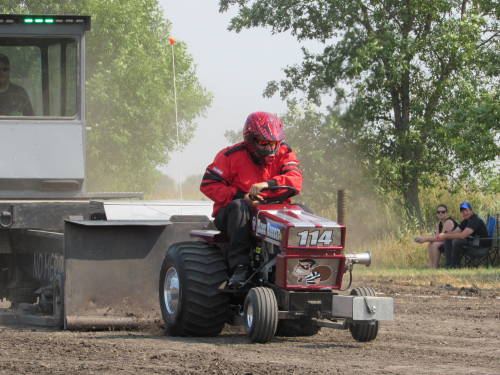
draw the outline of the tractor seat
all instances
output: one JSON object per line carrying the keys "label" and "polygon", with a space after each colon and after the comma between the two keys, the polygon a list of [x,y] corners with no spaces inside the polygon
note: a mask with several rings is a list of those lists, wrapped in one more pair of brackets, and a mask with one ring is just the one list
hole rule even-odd
{"label": "tractor seat", "polygon": [[193,237],[200,238],[204,240],[208,243],[210,244],[223,243],[229,242],[228,238],[225,234],[218,230],[208,229],[201,229],[199,230],[191,230],[190,232],[190,236]]}

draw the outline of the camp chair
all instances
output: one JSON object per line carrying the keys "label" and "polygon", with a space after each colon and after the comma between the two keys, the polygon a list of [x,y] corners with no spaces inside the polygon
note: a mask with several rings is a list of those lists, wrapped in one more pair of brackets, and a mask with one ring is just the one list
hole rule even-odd
{"label": "camp chair", "polygon": [[[464,267],[477,267],[484,264],[488,267],[497,261],[499,249],[498,227],[498,218],[488,215],[486,224],[488,235],[487,239],[491,239],[491,245],[487,247],[479,247],[480,238],[475,238],[470,246],[466,247],[463,256],[463,263]],[[485,239],[484,237],[480,239]]]}

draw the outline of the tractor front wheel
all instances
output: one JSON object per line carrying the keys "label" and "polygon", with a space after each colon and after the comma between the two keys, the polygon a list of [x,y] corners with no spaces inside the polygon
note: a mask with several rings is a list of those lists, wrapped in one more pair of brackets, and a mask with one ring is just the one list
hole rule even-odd
{"label": "tractor front wheel", "polygon": [[244,305],[244,321],[245,329],[249,337],[252,342],[265,343],[271,340],[275,335],[278,323],[278,307],[276,298],[272,289],[264,287],[256,287],[249,290]]}
{"label": "tractor front wheel", "polygon": [[[368,342],[373,340],[377,337],[379,325],[377,320],[362,322],[350,322],[349,329],[353,338],[357,341],[362,342]],[[374,289],[370,287],[357,287],[352,290],[350,294],[356,296],[376,296]]]}

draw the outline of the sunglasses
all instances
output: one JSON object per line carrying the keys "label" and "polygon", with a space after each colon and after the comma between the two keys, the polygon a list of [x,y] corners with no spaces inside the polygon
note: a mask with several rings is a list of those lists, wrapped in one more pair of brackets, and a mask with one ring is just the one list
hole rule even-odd
{"label": "sunglasses", "polygon": [[448,211],[438,210],[435,212],[438,214],[443,214],[447,212]]}
{"label": "sunglasses", "polygon": [[256,139],[256,143],[260,146],[264,146],[262,147],[269,146],[276,147],[279,143],[280,145],[280,141],[269,141]]}

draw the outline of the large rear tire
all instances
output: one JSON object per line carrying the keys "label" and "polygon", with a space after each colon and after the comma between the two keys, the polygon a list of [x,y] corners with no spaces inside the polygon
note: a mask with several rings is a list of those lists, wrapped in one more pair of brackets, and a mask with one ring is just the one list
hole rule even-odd
{"label": "large rear tire", "polygon": [[276,333],[276,336],[291,337],[299,337],[312,336],[318,333],[321,328],[315,324],[312,320],[308,319],[282,319],[284,320],[279,320]]}
{"label": "large rear tire", "polygon": [[166,326],[166,333],[175,336],[217,336],[223,328],[227,320],[228,302],[228,296],[222,293],[218,288],[227,278],[226,264],[220,249],[204,242],[193,241],[176,243],[169,248],[162,265],[159,284],[159,294],[162,316]]}
{"label": "large rear tire", "polygon": [[250,289],[246,297],[244,307],[244,320],[245,330],[252,342],[265,343],[271,340],[275,335],[278,323],[278,309],[276,297],[272,289],[264,287],[257,287]]}
{"label": "large rear tire", "polygon": [[[373,340],[377,337],[379,325],[377,320],[366,322],[350,322],[349,329],[353,338],[357,341],[362,342],[368,342]],[[350,294],[357,296],[376,296],[374,289],[370,287],[357,287],[352,290]]]}

